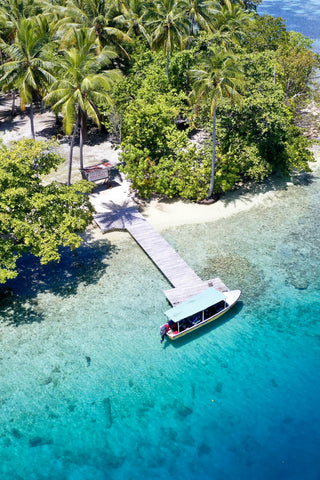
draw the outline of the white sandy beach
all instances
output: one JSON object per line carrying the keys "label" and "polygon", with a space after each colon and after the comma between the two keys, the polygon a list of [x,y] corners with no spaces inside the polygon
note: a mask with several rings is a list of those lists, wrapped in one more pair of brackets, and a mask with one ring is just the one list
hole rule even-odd
{"label": "white sandy beach", "polygon": [[[111,189],[100,185],[91,196],[91,200],[98,213],[125,206],[134,205],[138,207],[148,221],[159,231],[181,225],[211,222],[248,210],[260,204],[272,206],[272,202],[276,201],[278,195],[282,195],[284,190],[290,187],[293,183],[282,178],[273,178],[250,188],[240,189],[223,195],[219,201],[209,205],[200,204],[179,200],[163,201],[155,199],[148,202],[141,202],[137,204],[130,190],[130,183],[123,178],[115,180]],[[16,116],[12,122],[6,114],[10,105],[9,100],[5,100],[0,107],[1,120],[0,127],[3,142],[8,145],[13,141],[25,138],[30,138],[30,121],[28,115]],[[93,142],[91,137],[90,145],[85,145],[84,150],[85,161],[88,166],[107,160],[116,166],[118,162],[118,148],[110,142],[99,137],[99,143]],[[54,115],[49,112],[35,115],[35,122],[36,138],[40,140],[48,139],[48,134],[54,134]],[[313,171],[320,169],[320,145],[315,145],[313,149],[317,162],[310,164]],[[78,168],[79,149],[75,146],[73,181],[80,179]],[[93,225],[88,228],[89,238],[101,238],[101,234],[97,226]],[[59,180],[66,179],[68,161],[58,170],[56,176]],[[64,141],[59,148],[60,153],[67,159],[68,155],[68,144]],[[120,232],[113,232],[105,234],[113,238],[118,236]]]}

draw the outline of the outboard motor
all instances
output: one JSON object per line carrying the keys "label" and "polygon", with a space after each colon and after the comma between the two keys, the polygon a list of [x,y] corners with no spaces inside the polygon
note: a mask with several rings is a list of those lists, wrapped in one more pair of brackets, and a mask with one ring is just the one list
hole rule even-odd
{"label": "outboard motor", "polygon": [[169,329],[169,325],[167,323],[163,325],[162,324],[160,331],[161,339],[160,343],[163,343],[165,337]]}

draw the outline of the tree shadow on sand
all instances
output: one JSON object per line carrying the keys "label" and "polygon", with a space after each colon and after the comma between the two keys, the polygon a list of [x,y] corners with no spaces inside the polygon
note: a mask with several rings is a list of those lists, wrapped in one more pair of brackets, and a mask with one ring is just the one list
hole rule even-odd
{"label": "tree shadow on sand", "polygon": [[[0,128],[0,132],[13,131],[18,131],[21,127],[25,125],[25,120],[23,117],[19,116],[19,117],[10,118],[6,117],[3,122],[0,122]],[[0,121],[3,119],[3,113],[0,113]]]}
{"label": "tree shadow on sand", "polygon": [[108,208],[108,212],[97,214],[95,217],[96,222],[98,223],[101,229],[104,233],[108,231],[117,230],[126,230],[129,226],[133,224],[137,221],[146,221],[138,211],[137,207],[131,205],[130,200],[128,200],[120,205],[112,201],[105,203],[100,204],[103,207]]}
{"label": "tree shadow on sand", "polygon": [[61,259],[59,263],[55,262],[45,265],[41,265],[39,259],[29,254],[24,255],[18,262],[19,276],[15,279],[9,280],[0,291],[0,319],[2,323],[18,326],[23,324],[43,321],[45,317],[44,313],[39,312],[38,306],[37,295],[41,293],[50,293],[58,298],[57,300],[76,294],[79,286],[87,286],[96,284],[108,268],[108,259],[119,249],[105,240],[83,244],[73,252],[67,248],[60,249]]}
{"label": "tree shadow on sand", "polygon": [[[26,134],[31,137],[30,109],[28,106],[24,112],[21,112],[19,107],[16,114],[12,117],[11,110],[6,109],[6,104],[1,106],[0,113],[0,132],[6,133],[7,132],[14,132],[20,135],[22,139]],[[58,133],[63,133],[60,125],[57,126],[55,116],[47,109],[40,113],[35,113],[34,118],[35,123],[36,139],[39,138],[51,139],[53,137],[57,136]]]}
{"label": "tree shadow on sand", "polygon": [[[21,133],[21,138],[24,138],[23,129],[27,132],[27,135],[31,137],[30,114],[30,110],[29,106],[22,112],[19,106],[16,106],[16,114],[12,117],[12,109],[11,105],[12,101],[10,97],[0,97],[0,133],[10,132]],[[61,144],[70,144],[70,137],[64,133],[62,126],[62,119],[59,115],[58,119],[51,111],[50,108],[45,108],[40,111],[38,107],[34,115],[36,139],[50,139],[53,137],[57,138]],[[103,131],[89,121],[87,133],[87,138],[85,144],[89,146],[97,146],[108,141],[111,143],[116,144],[111,133]],[[79,147],[80,137],[78,133],[75,140],[75,145]]]}

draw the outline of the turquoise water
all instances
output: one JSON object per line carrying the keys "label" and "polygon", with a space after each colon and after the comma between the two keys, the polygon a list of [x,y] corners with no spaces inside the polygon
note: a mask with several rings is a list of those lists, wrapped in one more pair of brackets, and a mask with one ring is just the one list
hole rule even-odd
{"label": "turquoise water", "polygon": [[263,14],[267,14],[275,16],[279,16],[286,20],[286,25],[289,30],[301,32],[306,36],[314,40],[314,50],[320,53],[320,34],[319,30],[320,8],[320,4],[319,0],[263,0],[262,5],[259,6],[258,13]]}
{"label": "turquoise water", "polygon": [[184,340],[160,345],[159,327],[167,304],[162,291],[170,286],[130,237],[125,235],[117,242],[106,239],[93,244],[86,244],[75,254],[64,253],[61,265],[42,267],[27,257],[20,263],[23,271],[18,279],[9,283],[14,295],[2,296],[0,310],[1,360],[0,447],[1,451],[0,480],[40,480],[209,479],[295,479],[318,480],[320,475],[319,455],[320,441],[320,335],[319,322],[320,300],[320,256],[319,233],[320,171],[312,177],[305,176],[299,184],[278,190],[273,200],[232,217],[212,224],[186,226],[165,231],[164,236],[202,278],[221,277],[229,287],[243,289],[242,300],[219,324],[207,327]]}
{"label": "turquoise water", "polygon": [[[170,286],[130,237],[84,244],[74,255],[64,251],[60,265],[42,267],[30,257],[23,258],[20,277],[7,285],[13,290],[0,298],[0,480],[122,480],[126,479],[243,480],[320,480],[320,422],[319,412],[320,398],[320,244],[320,172],[316,171],[313,177],[303,177],[299,184],[278,190],[273,200],[233,217],[210,224],[186,226],[165,231],[164,236],[203,279],[221,276],[229,287],[242,289],[241,302],[216,325],[210,326],[179,342],[160,345],[159,326],[168,307],[162,291]],[[320,5],[318,1],[301,2],[264,0],[259,12],[285,16],[289,28],[299,30],[313,38],[319,37],[314,21],[318,25]]]}

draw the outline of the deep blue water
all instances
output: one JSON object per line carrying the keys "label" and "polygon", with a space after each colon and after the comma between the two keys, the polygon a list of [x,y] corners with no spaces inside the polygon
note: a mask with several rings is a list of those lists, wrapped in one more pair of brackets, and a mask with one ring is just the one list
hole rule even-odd
{"label": "deep blue water", "polygon": [[27,256],[21,263],[22,274],[9,284],[13,294],[2,298],[0,304],[0,480],[122,480],[126,479],[243,480],[320,480],[320,330],[319,323],[320,301],[320,168],[296,185],[282,185],[268,201],[230,218],[202,225],[192,225],[166,230],[164,236],[203,279],[220,276],[229,287],[242,289],[241,302],[220,322],[176,343],[159,343],[159,326],[168,307],[162,291],[170,287],[160,273],[129,236],[107,237],[99,242],[84,245],[74,254],[64,253],[61,264],[43,267]]}
{"label": "deep blue water", "polygon": [[319,27],[320,13],[320,0],[310,0],[306,1],[298,0],[263,0],[263,4],[258,7],[258,13],[263,14],[267,14],[282,18],[286,20],[287,29],[297,31],[314,40],[314,50],[320,53],[320,31]]}

